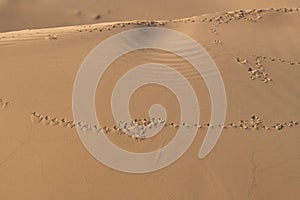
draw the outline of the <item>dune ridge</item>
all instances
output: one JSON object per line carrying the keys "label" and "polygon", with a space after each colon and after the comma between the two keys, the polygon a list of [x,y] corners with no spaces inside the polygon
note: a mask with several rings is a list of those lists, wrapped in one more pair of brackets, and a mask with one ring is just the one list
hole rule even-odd
{"label": "dune ridge", "polygon": [[27,28],[58,27],[62,27],[70,25],[83,24],[88,24],[100,22],[109,22],[140,19],[148,20],[167,19],[172,19],[217,12],[229,10],[246,9],[251,9],[257,7],[281,7],[285,6],[290,7],[298,6],[300,4],[295,0],[279,0],[275,1],[261,0],[253,0],[244,2],[240,2],[229,0],[225,2],[221,2],[217,0],[205,1],[201,1],[187,0],[183,2],[167,0],[162,2],[158,0],[149,1],[137,0],[128,0],[124,2],[113,0],[94,0],[78,1],[66,0],[62,1],[54,0],[37,0],[20,1],[0,0],[0,32],[14,30],[19,30]]}
{"label": "dune ridge", "polygon": [[0,33],[0,44],[5,41],[18,40],[44,39],[58,39],[60,35],[68,33],[84,32],[105,31],[109,31],[115,28],[119,27],[123,28],[132,25],[136,25],[142,27],[149,26],[153,27],[158,26],[163,26],[169,23],[190,23],[199,22],[208,23],[212,25],[210,29],[211,33],[217,34],[217,30],[216,28],[223,24],[227,24],[232,21],[236,21],[243,20],[251,22],[255,22],[262,19],[264,15],[268,14],[277,13],[281,13],[300,12],[300,6],[293,8],[271,8],[261,9],[239,10],[224,12],[219,12],[206,14],[185,18],[176,19],[168,20],[136,20],[126,21],[108,22],[92,24],[84,25],[79,25],[62,27],[50,28],[34,29],[30,29]]}

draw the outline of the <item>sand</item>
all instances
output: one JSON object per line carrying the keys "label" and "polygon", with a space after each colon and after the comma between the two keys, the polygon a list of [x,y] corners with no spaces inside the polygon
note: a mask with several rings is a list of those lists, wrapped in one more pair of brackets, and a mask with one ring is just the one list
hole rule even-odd
{"label": "sand", "polygon": [[298,7],[300,3],[295,0],[278,0],[274,1],[264,0],[238,1],[234,0],[221,1],[217,0],[203,1],[187,0],[183,1],[175,0],[154,0],[150,1],[144,0],[128,0],[124,1],[116,0],[90,0],[80,1],[66,0],[62,1],[58,0],[34,0],[20,1],[0,0],[0,32],[26,29],[52,27],[56,27],[104,22],[111,22],[129,20],[166,20],[193,16],[210,13],[235,10],[244,9],[264,8],[273,7]]}
{"label": "sand", "polygon": [[[50,2],[47,11],[42,18],[36,18],[43,10],[37,9],[42,5],[47,6],[41,1],[31,7],[29,3],[0,1],[0,31],[11,31],[0,34],[0,199],[165,199],[220,199],[224,200],[257,199],[282,199],[297,200],[300,195],[300,156],[299,152],[300,90],[299,85],[300,73],[299,8],[294,1],[256,1],[236,3],[232,1],[220,4],[213,1],[209,4],[201,1],[184,3],[188,8],[181,9],[183,2],[175,1],[163,3],[157,7],[155,2],[149,4],[136,1],[127,5],[128,10],[124,10],[124,5],[109,1],[100,3],[105,6],[98,10],[96,6],[79,9],[79,3],[72,3],[69,13],[59,7],[53,16],[53,9],[58,7],[58,1]],[[174,95],[164,88],[156,85],[143,87],[134,93],[130,105],[132,115],[142,123],[142,119],[147,118],[147,111],[150,105],[158,102],[165,106],[168,113],[168,123],[158,135],[149,139],[133,138],[119,131],[110,108],[110,95],[115,84],[124,72],[139,64],[150,62],[159,62],[167,64],[182,73],[190,82],[195,90],[200,105],[201,119],[197,125],[198,133],[192,145],[179,160],[165,168],[151,173],[139,174],[124,173],[107,167],[92,157],[83,145],[76,131],[76,126],[83,127],[88,134],[97,132],[101,128],[85,122],[74,122],[72,111],[72,91],[77,71],[88,53],[103,40],[122,31],[149,26],[170,28],[184,33],[197,41],[206,49],[217,65],[224,80],[227,98],[227,116],[224,124],[209,124],[211,102],[203,77],[197,75],[187,62],[174,54],[157,50],[142,50],[130,53],[113,62],[98,85],[96,97],[96,107],[98,119],[107,136],[114,143],[124,149],[134,152],[146,152],[157,149],[169,143],[176,133],[178,126],[187,126],[180,121],[179,105]],[[220,126],[224,128],[221,137],[211,153],[203,159],[198,159],[198,153],[207,129],[213,126]],[[135,7],[129,5],[142,5],[140,10],[134,11]],[[23,24],[35,18],[30,25]],[[83,18],[75,21],[74,15]],[[13,13],[21,11],[14,19]],[[143,12],[147,7],[149,13]],[[210,76],[209,72],[202,76]],[[164,11],[167,6],[172,8]],[[88,25],[73,25],[92,23]],[[41,29],[31,28],[49,27]]]}

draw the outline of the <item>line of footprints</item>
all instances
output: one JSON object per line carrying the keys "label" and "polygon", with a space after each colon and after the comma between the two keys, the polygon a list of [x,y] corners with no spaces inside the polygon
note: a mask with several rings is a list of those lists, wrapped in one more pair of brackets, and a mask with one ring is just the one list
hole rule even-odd
{"label": "line of footprints", "polygon": [[173,122],[169,123],[164,119],[159,118],[145,119],[136,119],[132,121],[128,122],[121,122],[113,127],[100,127],[96,125],[92,125],[87,123],[79,122],[69,121],[65,119],[52,118],[48,116],[44,116],[34,111],[31,115],[31,122],[37,124],[42,123],[48,126],[58,126],[70,128],[74,128],[75,127],[86,132],[100,133],[104,132],[106,134],[114,131],[118,134],[125,134],[135,139],[145,139],[145,134],[147,130],[163,126],[163,127],[184,128],[195,128],[199,129],[206,128],[222,128],[226,129],[233,128],[238,128],[246,130],[275,130],[279,131],[285,128],[292,127],[299,125],[299,121],[292,121],[281,123],[276,123],[270,126],[265,125],[261,119],[257,116],[253,115],[250,119],[246,120],[241,120],[236,123],[232,123],[215,125],[207,123],[205,124],[198,124],[190,125],[185,123],[181,123],[177,124]]}
{"label": "line of footprints", "polygon": [[200,21],[205,22],[209,22],[213,23],[213,27],[211,29],[210,27],[210,32],[215,35],[218,34],[216,29],[219,25],[223,24],[227,24],[231,21],[242,20],[250,21],[251,22],[255,22],[262,19],[263,18],[262,14],[268,12],[297,12],[300,10],[300,6],[295,8],[275,8],[261,9],[241,10],[231,11],[223,13],[220,13],[216,15],[215,14],[211,16],[206,16]]}
{"label": "line of footprints", "polygon": [[[280,59],[277,58],[262,56],[255,55],[254,57],[255,61],[254,66],[252,65],[248,67],[248,71],[250,75],[250,79],[253,80],[259,80],[265,83],[268,83],[272,81],[268,73],[264,72],[266,71],[262,62],[264,61],[268,61],[282,63],[287,63],[292,66],[296,66],[296,65],[300,66],[300,62],[296,62],[291,60],[279,58]],[[250,63],[250,64],[252,63],[243,58],[237,57],[236,60],[239,63],[246,66]]]}
{"label": "line of footprints", "polygon": [[[145,27],[154,27],[163,26],[169,21],[139,21],[139,20],[137,21],[129,22],[119,23],[107,25],[101,28],[94,27],[93,29],[92,27],[82,28],[78,29],[77,32],[89,32],[98,31],[102,32],[105,31],[109,31],[113,29],[118,27],[122,27],[123,28],[127,26],[134,25]],[[46,36],[46,39],[52,39],[50,34],[50,38],[49,38],[49,34],[47,38]],[[54,39],[57,39],[57,37],[56,35]]]}
{"label": "line of footprints", "polygon": [[5,99],[1,98],[0,99],[0,107],[5,109],[8,108],[11,103],[9,103],[11,102]]}
{"label": "line of footprints", "polygon": [[[84,28],[81,28],[76,31],[81,32],[86,32],[101,31],[99,32],[105,31],[109,31],[117,27],[125,27],[131,25],[136,25],[146,27],[146,26],[150,27],[163,26],[169,23],[184,23],[191,22],[193,23],[197,21],[213,23],[213,27],[209,31],[213,34],[218,34],[216,29],[214,27],[217,27],[218,25],[225,24],[229,23],[230,21],[241,20],[243,19],[247,21],[255,22],[263,18],[262,17],[261,14],[272,11],[277,12],[295,12],[300,10],[300,7],[293,8],[279,8],[259,9],[243,10],[239,10],[231,11],[223,13],[208,14],[200,16],[200,18],[192,18],[178,19],[158,21],[152,21],[142,20],[144,21],[139,20],[130,22],[119,23],[108,25],[104,27],[100,28],[88,26]],[[54,40],[58,37],[54,35],[49,35],[45,38],[47,39]],[[96,15],[95,17],[97,18],[100,16]]]}

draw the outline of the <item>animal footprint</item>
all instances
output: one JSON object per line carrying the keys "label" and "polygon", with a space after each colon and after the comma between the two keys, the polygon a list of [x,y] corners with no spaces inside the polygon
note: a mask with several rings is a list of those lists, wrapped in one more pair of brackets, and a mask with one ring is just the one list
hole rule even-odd
{"label": "animal footprint", "polygon": [[11,103],[9,103],[11,102],[4,99],[0,98],[0,104],[1,108],[5,108],[4,109],[8,108]]}
{"label": "animal footprint", "polygon": [[251,66],[252,67],[248,67],[248,72],[250,75],[250,79],[253,80],[259,80],[265,83],[268,83],[272,81],[272,80],[266,72],[261,60],[261,57],[256,57],[255,67],[253,67],[249,61],[245,59],[239,57],[235,60],[240,64],[248,66],[247,64],[249,63]]}

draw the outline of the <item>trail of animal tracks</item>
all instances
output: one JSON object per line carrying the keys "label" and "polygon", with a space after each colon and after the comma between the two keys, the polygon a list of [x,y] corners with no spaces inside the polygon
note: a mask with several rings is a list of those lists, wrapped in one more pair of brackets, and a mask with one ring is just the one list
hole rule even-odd
{"label": "trail of animal tracks", "polygon": [[[54,28],[34,29],[0,33],[0,199],[178,199],[296,199],[300,196],[298,179],[300,166],[299,151],[300,89],[299,85],[300,73],[299,7],[281,8],[274,7],[228,11],[178,19],[146,20],[122,21]],[[166,64],[180,72],[192,85],[198,99],[200,110],[200,121],[197,125],[198,133],[192,145],[179,160],[169,167],[156,172],[138,175],[131,175],[113,170],[95,160],[86,150],[79,139],[75,127],[80,125],[73,122],[72,105],[72,91],[77,71],[85,58],[94,47],[107,38],[123,31],[141,27],[155,27],[168,28],[182,32],[200,43],[207,51],[216,64],[223,78],[227,99],[227,112],[225,124],[210,125],[211,109],[210,97],[204,79],[214,75],[208,70],[200,76],[186,60],[170,52],[152,49],[142,50],[129,53],[115,60],[105,72],[97,87],[95,106],[100,125],[96,130],[107,127],[112,129],[118,124],[114,120],[110,104],[112,91],[120,77],[135,66],[149,62]],[[168,113],[167,124],[160,134],[154,137],[137,142],[129,137],[123,137],[117,134],[105,134],[109,139],[119,147],[132,152],[149,152],[168,144],[176,133],[176,126],[184,125],[180,118],[179,104],[173,93],[161,86],[156,84],[143,86],[133,93],[129,105],[133,119],[149,119],[148,112],[151,105],[161,103]],[[216,146],[207,158],[199,160],[197,156],[207,129],[212,126],[223,126],[224,130]],[[93,123],[89,127],[87,122],[82,122],[82,126],[88,130],[95,128]]]}

